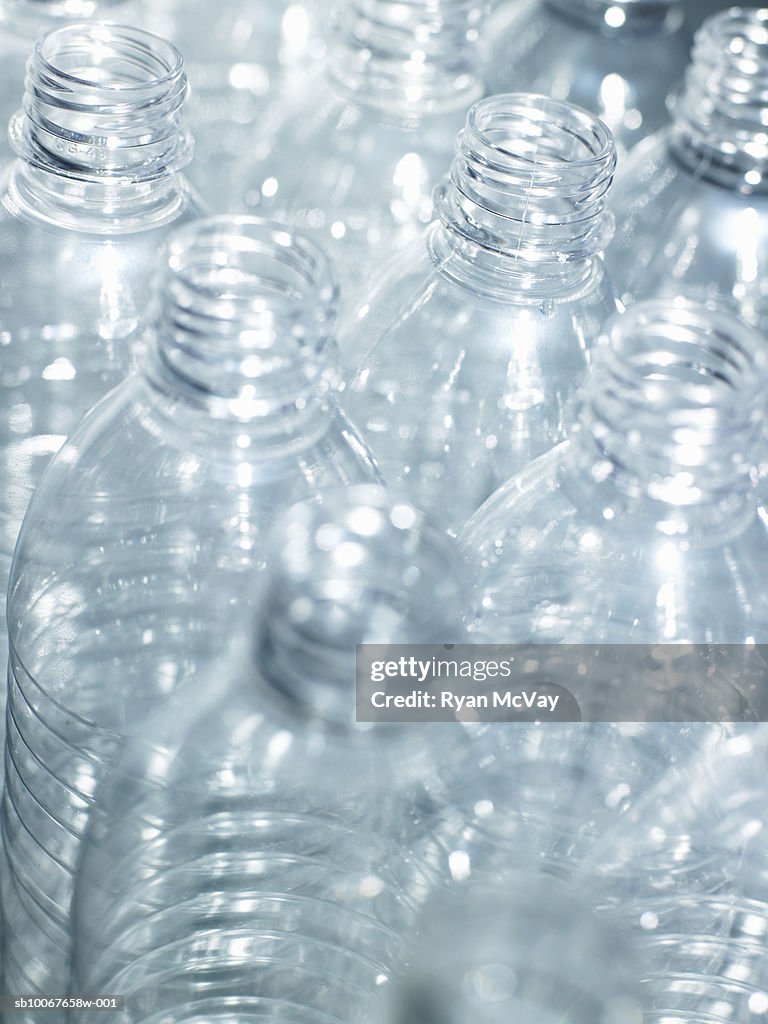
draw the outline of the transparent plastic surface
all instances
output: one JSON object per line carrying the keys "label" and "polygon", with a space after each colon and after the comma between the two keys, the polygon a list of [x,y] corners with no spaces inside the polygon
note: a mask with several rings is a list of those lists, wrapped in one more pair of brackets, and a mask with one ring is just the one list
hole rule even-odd
{"label": "transparent plastic surface", "polygon": [[314,79],[303,84],[300,97],[278,96],[260,120],[248,149],[240,195],[247,208],[313,230],[334,255],[345,297],[377,274],[382,260],[404,247],[432,218],[432,187],[450,162],[456,132],[460,129],[467,107],[482,94],[474,43],[483,7],[482,0],[415,0],[404,5],[396,0],[352,0],[341,6],[327,36],[328,54],[323,68]]}
{"label": "transparent plastic surface", "polygon": [[[430,738],[408,727],[355,724],[355,643],[443,642],[460,638],[462,608],[467,596],[458,552],[446,536],[428,526],[413,508],[372,487],[359,487],[291,508],[272,537],[260,610],[241,623],[232,649],[211,674],[197,677],[131,742],[105,789],[88,833],[76,902],[75,989],[126,993],[126,1008],[119,1022],[227,1020],[328,1021],[368,1020],[401,961],[421,903],[434,886],[433,868],[413,853],[435,779]],[[447,757],[458,730],[434,727]]]}
{"label": "transparent plastic surface", "polygon": [[423,925],[423,934],[415,945],[412,964],[402,984],[396,989],[385,1019],[391,1024],[427,1024],[439,1020],[449,1024],[502,1024],[511,1020],[524,1022],[588,1024],[598,1020],[629,1024],[641,1019],[638,966],[632,951],[616,927],[595,915],[587,901],[561,884],[529,876],[524,862],[499,885],[460,889],[429,906]]}
{"label": "transparent plastic surface", "polygon": [[623,157],[627,150],[668,122],[667,100],[678,83],[688,58],[689,36],[683,31],[683,7],[673,0],[526,0],[521,2],[500,3],[484,29],[488,87],[495,92],[529,90],[579,105],[600,117],[612,131]]}
{"label": "transparent plastic surface", "polygon": [[236,194],[239,170],[252,159],[253,138],[261,132],[261,116],[274,94],[293,96],[326,52],[321,32],[331,0],[220,0],[216,3],[200,3],[191,8],[187,0],[172,0],[151,6],[146,14],[151,28],[173,41],[184,55],[191,86],[187,115],[196,143],[196,158],[190,170],[190,179],[215,212],[236,208],[241,197]]}
{"label": "transparent plastic surface", "polygon": [[610,237],[612,220],[604,210],[617,155],[609,132],[596,118],[574,107],[534,95],[512,94],[479,101],[469,112],[449,175],[436,190],[437,220],[345,319],[341,346],[351,370],[346,402],[380,461],[387,482],[456,531],[501,482],[563,439],[573,396],[588,374],[589,350],[605,318],[618,308],[598,254]]}
{"label": "transparent plastic surface", "polygon": [[122,737],[141,729],[149,711],[225,649],[235,611],[253,593],[255,576],[265,559],[264,533],[286,505],[328,487],[378,479],[375,465],[329,393],[336,373],[333,335],[337,289],[326,258],[310,241],[268,221],[215,219],[191,225],[174,237],[158,297],[159,313],[139,370],[91,411],[52,463],[30,507],[14,558],[9,609],[11,652],[6,789],[2,814],[8,864],[6,901],[7,991],[59,993],[66,980],[70,900],[79,847],[97,785]]}
{"label": "transparent plastic surface", "polygon": [[[758,515],[753,479],[757,442],[764,413],[765,350],[761,336],[732,317],[689,304],[660,302],[639,303],[613,322],[596,358],[583,400],[578,428],[572,438],[503,486],[470,521],[461,538],[478,574],[474,611],[476,635],[498,642],[618,643],[627,644],[764,643],[768,634],[768,607],[763,578],[768,539]],[[737,717],[749,696],[735,689],[730,698]],[[764,711],[768,693],[755,694],[757,712]],[[662,691],[657,695],[662,704],[676,695]]]}
{"label": "transparent plastic surface", "polygon": [[764,330],[768,329],[768,294],[765,281],[768,264],[768,199],[763,175],[768,167],[766,84],[768,77],[768,13],[764,10],[736,8],[711,18],[698,32],[684,89],[675,108],[674,123],[640,145],[622,167],[611,197],[618,225],[614,239],[606,254],[607,265],[623,298],[627,301],[659,295],[683,295],[713,307],[722,306]]}
{"label": "transparent plastic surface", "polygon": [[4,0],[0,5],[0,163],[4,164],[14,156],[7,135],[9,120],[19,107],[24,87],[25,67],[37,40],[44,33],[62,25],[86,20],[118,22],[124,24],[142,24],[144,13],[141,0],[50,0]]}

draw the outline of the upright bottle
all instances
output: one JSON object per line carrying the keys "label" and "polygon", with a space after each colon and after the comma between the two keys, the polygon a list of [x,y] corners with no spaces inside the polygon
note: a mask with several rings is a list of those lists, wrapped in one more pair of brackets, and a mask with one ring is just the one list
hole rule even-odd
{"label": "upright bottle", "polygon": [[411,0],[407,5],[395,0],[347,0],[340,4],[327,36],[327,55],[322,72],[304,87],[300,98],[280,98],[260,120],[246,151],[241,196],[248,207],[313,230],[333,249],[345,294],[364,282],[431,219],[433,185],[450,160],[455,136],[462,124],[467,107],[482,95],[476,43],[485,0]]}
{"label": "upright bottle", "polygon": [[342,347],[354,372],[349,385],[348,406],[380,459],[387,482],[452,529],[459,528],[504,479],[563,439],[572,398],[587,376],[590,347],[605,318],[618,307],[599,255],[611,237],[612,220],[605,207],[617,157],[610,133],[598,119],[576,107],[530,94],[513,94],[483,99],[469,110],[449,174],[435,190],[436,217],[423,237],[349,316],[342,331]]}
{"label": "upright bottle", "polygon": [[[0,612],[3,618],[10,561],[22,518],[42,472],[85,411],[125,376],[131,365],[133,346],[144,328],[152,273],[157,254],[172,227],[194,218],[199,210],[180,171],[191,156],[191,141],[179,124],[187,86],[179,51],[161,39],[138,29],[98,24],[77,24],[54,30],[39,40],[29,61],[23,107],[10,124],[10,138],[17,155],[0,182],[0,352]],[[7,663],[6,628],[0,629],[0,663]]]}
{"label": "upright bottle", "polygon": [[489,87],[496,92],[530,90],[580,105],[600,117],[612,131],[620,150],[626,151],[636,143],[665,125],[668,119],[667,100],[681,76],[688,56],[689,38],[684,29],[684,7],[678,0],[505,0],[487,21],[484,42]]}
{"label": "upright bottle", "polygon": [[765,131],[768,108],[765,85],[768,78],[768,11],[733,8],[709,19],[698,32],[684,88],[675,107],[672,124],[638,147],[623,167],[612,196],[618,230],[605,258],[621,294],[628,301],[660,295],[684,295],[709,305],[721,305],[764,330],[768,329],[768,300],[764,285],[768,260],[768,138]]}
{"label": "upright bottle", "polygon": [[415,924],[417,908],[433,884],[430,866],[415,859],[413,845],[433,780],[429,737],[422,728],[355,725],[355,645],[361,643],[438,643],[460,639],[464,592],[460,558],[449,538],[429,527],[415,510],[374,487],[359,487],[291,508],[274,534],[259,610],[242,622],[231,651],[209,675],[197,677],[136,736],[104,790],[86,841],[76,904],[75,990],[126,993],[124,1022],[256,1019],[267,1011],[271,1019],[350,1022],[370,1019],[371,1008],[384,992]]}
{"label": "upright bottle", "polygon": [[19,106],[19,97],[23,89],[26,62],[33,50],[36,40],[46,32],[65,24],[87,20],[134,23],[144,18],[141,0],[72,0],[3,0],[0,4],[0,160],[4,163],[13,156],[8,140],[7,130],[9,119]]}
{"label": "upright bottle", "polygon": [[317,66],[325,51],[321,29],[324,10],[331,0],[225,0],[197,5],[192,11],[185,0],[169,0],[152,4],[147,13],[151,28],[174,42],[184,55],[192,89],[186,113],[196,141],[196,158],[190,170],[190,179],[215,212],[238,205],[235,194],[237,166],[250,158],[253,136],[260,132],[260,117],[276,91],[292,95]]}
{"label": "upright bottle", "polygon": [[147,713],[224,649],[238,605],[255,591],[255,575],[265,561],[264,532],[289,503],[332,486],[376,479],[375,467],[330,394],[335,374],[334,318],[337,290],[327,259],[312,242],[268,221],[215,218],[187,226],[173,240],[158,296],[158,319],[139,370],[92,410],[53,462],[30,507],[15,555],[9,609],[11,650],[6,783],[3,818],[6,860],[6,992],[62,992],[68,966],[70,901],[80,842],[98,783],[109,769],[113,752],[125,736],[142,729]]}
{"label": "upright bottle", "polygon": [[[475,610],[477,633],[501,642],[616,644],[763,644],[768,636],[768,598],[764,578],[768,538],[758,515],[753,478],[757,442],[764,414],[767,358],[762,336],[730,317],[688,303],[659,301],[638,304],[612,322],[596,357],[573,437],[506,484],[475,515],[462,534],[464,546],[477,571]],[[759,693],[713,693],[713,706],[700,705],[692,720],[722,719],[721,698],[738,717],[754,699],[757,714],[764,713],[768,693],[764,685]],[[663,705],[675,695],[662,687],[656,695]],[[633,692],[627,677],[618,680],[620,691]]]}

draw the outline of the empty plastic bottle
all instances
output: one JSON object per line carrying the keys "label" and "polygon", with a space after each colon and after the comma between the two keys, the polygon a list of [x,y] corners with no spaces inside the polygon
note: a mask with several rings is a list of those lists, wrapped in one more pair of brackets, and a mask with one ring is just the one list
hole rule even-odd
{"label": "empty plastic bottle", "polygon": [[[766,354],[761,335],[729,316],[684,303],[652,302],[638,304],[611,323],[596,357],[573,437],[503,486],[470,521],[461,537],[478,574],[475,608],[477,634],[497,641],[605,644],[741,644],[765,642],[768,635],[768,603],[763,570],[768,554],[768,536],[759,518],[752,476],[756,443],[764,413]],[[737,718],[753,698],[758,715],[765,709],[768,692],[740,694],[736,686],[728,696]],[[653,698],[663,707],[677,696],[661,686],[654,696],[640,694],[639,710],[650,713]],[[626,676],[613,679],[620,693],[630,685]],[[718,703],[709,708],[717,722],[725,712]],[[692,720],[706,720],[706,707],[702,705]]]}
{"label": "empty plastic bottle", "polygon": [[132,28],[80,23],[54,30],[38,41],[28,65],[23,108],[10,123],[10,141],[18,155],[0,182],[0,396],[0,623],[0,665],[8,662],[4,613],[10,559],[24,512],[43,470],[84,412],[125,376],[131,365],[133,347],[144,326],[154,262],[170,229],[199,215],[199,208],[180,170],[191,157],[191,141],[179,125],[187,85],[182,59],[174,47],[154,35]]}
{"label": "empty plastic bottle", "polygon": [[430,866],[415,859],[411,847],[431,778],[430,743],[419,728],[355,724],[355,645],[359,643],[438,643],[459,639],[465,591],[458,552],[444,535],[428,526],[415,510],[374,487],[359,487],[290,509],[273,535],[260,608],[242,624],[230,653],[209,676],[197,678],[152,720],[127,750],[101,796],[89,830],[78,887],[76,916],[75,991],[120,992],[127,996],[121,1024],[155,1021],[255,1020],[266,1014],[276,1021],[365,1021],[398,965],[422,900],[433,885]]}
{"label": "empty plastic bottle", "polygon": [[13,156],[8,142],[7,127],[11,115],[16,112],[24,85],[25,66],[38,38],[46,32],[65,24],[91,19],[95,21],[117,21],[123,23],[134,23],[143,17],[142,0],[49,0],[3,0],[0,4],[0,160],[4,163]]}
{"label": "empty plastic bottle", "polygon": [[241,162],[250,159],[253,135],[260,132],[260,116],[276,90],[291,96],[325,54],[320,22],[329,0],[225,0],[197,5],[191,10],[187,0],[169,0],[152,6],[147,13],[152,29],[172,40],[184,55],[192,90],[186,112],[196,141],[196,158],[190,170],[190,179],[214,210],[219,211],[237,206],[236,173]]}
{"label": "empty plastic bottle", "polygon": [[562,884],[529,876],[524,865],[491,887],[460,888],[429,906],[405,981],[395,988],[386,1019],[389,1024],[430,1024],[438,1020],[450,1024],[502,1024],[511,1020],[549,1024],[566,1020],[575,1024],[610,1021],[614,1024],[636,1024],[641,1018],[639,976],[633,952],[616,927],[595,915],[587,902]]}
{"label": "empty plastic bottle", "polygon": [[768,80],[768,10],[734,8],[709,19],[697,34],[692,59],[671,125],[640,145],[624,165],[611,197],[618,224],[614,240],[606,254],[606,263],[625,301],[661,295],[684,295],[711,306],[724,305],[745,320],[768,330],[768,295],[764,286],[768,258],[768,152],[766,84]]}
{"label": "empty plastic bottle", "polygon": [[321,74],[304,86],[300,99],[279,97],[262,118],[248,148],[242,192],[247,207],[316,231],[336,257],[344,294],[378,272],[380,262],[413,238],[432,217],[431,189],[451,159],[454,139],[469,105],[482,95],[475,44],[484,0],[348,0],[340,5],[327,35],[328,54]]}
{"label": "empty plastic bottle", "polygon": [[7,945],[6,991],[61,993],[67,967],[69,909],[78,850],[96,788],[123,736],[141,729],[148,712],[225,647],[239,600],[249,599],[265,557],[264,531],[289,503],[331,486],[377,479],[375,466],[330,394],[335,374],[334,320],[337,291],[328,261],[312,242],[268,221],[215,218],[190,225],[174,238],[160,289],[158,320],[140,369],[91,411],[51,465],[31,505],[14,558],[9,609],[11,653],[6,787],[2,815],[8,866],[5,904]]}
{"label": "empty plastic bottle", "polygon": [[486,23],[484,42],[489,87],[495,92],[530,90],[579,105],[599,116],[610,128],[621,151],[626,149],[668,123],[667,99],[682,76],[691,41],[684,29],[684,7],[678,0],[509,0],[500,4]]}
{"label": "empty plastic bottle", "polygon": [[587,376],[590,347],[605,319],[617,306],[599,254],[610,239],[613,221],[604,206],[617,159],[611,134],[599,120],[576,107],[530,94],[511,94],[484,99],[469,110],[449,174],[436,189],[436,218],[422,238],[347,318],[341,348],[355,372],[349,387],[348,407],[377,454],[389,485],[400,490],[446,525],[457,530],[502,481],[563,439],[572,398]]}

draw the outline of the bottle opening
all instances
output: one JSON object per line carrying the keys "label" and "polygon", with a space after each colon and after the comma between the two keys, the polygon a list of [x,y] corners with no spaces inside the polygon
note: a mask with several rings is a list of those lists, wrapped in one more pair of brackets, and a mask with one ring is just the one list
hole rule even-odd
{"label": "bottle opening", "polygon": [[326,391],[337,362],[334,336],[338,291],[331,265],[323,250],[308,237],[270,221],[251,217],[216,217],[194,223],[173,236],[160,290],[160,315],[158,327],[158,352],[165,366],[198,390],[234,401],[244,416],[260,415],[284,408],[286,404],[303,402],[319,389]]}
{"label": "bottle opening", "polygon": [[600,253],[612,236],[612,219],[605,209],[605,200],[616,166],[616,147],[609,129],[597,117],[573,105],[533,94],[502,94],[478,102],[468,112],[464,130],[460,133],[449,181],[438,187],[436,199],[442,221],[468,237],[526,260],[538,262],[565,262]]}
{"label": "bottle opening", "polygon": [[180,112],[188,90],[181,54],[171,44],[147,32],[126,26],[81,23],[52,30],[39,40],[27,65],[23,110],[11,121],[10,136],[15,149],[24,159],[45,169],[92,176],[115,175],[149,178],[181,167],[192,153],[189,139],[180,131]]}

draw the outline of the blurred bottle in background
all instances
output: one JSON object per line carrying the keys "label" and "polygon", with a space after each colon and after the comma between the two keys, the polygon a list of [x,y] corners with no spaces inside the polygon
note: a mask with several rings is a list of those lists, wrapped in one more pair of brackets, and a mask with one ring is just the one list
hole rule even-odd
{"label": "blurred bottle in background", "polygon": [[191,157],[191,140],[179,124],[187,90],[181,54],[165,40],[138,29],[82,23],[53,30],[37,43],[29,63],[22,110],[13,118],[9,135],[17,156],[0,183],[0,350],[2,354],[0,440],[0,664],[8,663],[4,612],[10,560],[24,513],[43,471],[85,411],[130,371],[134,346],[145,324],[155,260],[168,234],[174,227],[199,215],[199,207],[181,171]]}
{"label": "blurred bottle in background", "polygon": [[237,208],[241,197],[236,195],[238,166],[252,160],[253,138],[261,133],[260,116],[275,94],[291,98],[325,55],[325,45],[322,33],[332,0],[222,0],[190,6],[188,0],[166,0],[147,11],[150,27],[175,43],[184,56],[191,88],[187,114],[196,143],[196,158],[189,177],[215,213]]}
{"label": "blurred bottle in background", "polygon": [[[498,642],[629,644],[764,643],[768,632],[768,604],[762,568],[768,558],[768,536],[758,514],[753,475],[765,406],[766,351],[761,335],[728,316],[690,304],[658,301],[638,304],[612,322],[595,357],[576,428],[569,440],[503,486],[473,517],[461,537],[477,572],[476,633]],[[737,686],[727,697],[736,715],[752,701],[759,714],[765,710],[768,692],[740,693]],[[655,698],[664,706],[677,696],[662,687],[656,694],[640,695],[639,710],[652,711]],[[724,709],[716,702],[712,720],[721,722]],[[621,690],[630,684],[628,676],[612,680]],[[691,720],[702,720],[703,706]]]}
{"label": "blurred bottle in background", "polygon": [[684,10],[679,0],[513,0],[499,4],[486,22],[483,46],[488,84],[492,92],[533,91],[579,105],[599,116],[613,132],[622,158],[634,144],[665,125],[668,120],[667,99],[681,78],[688,56],[690,41],[684,29]]}
{"label": "blurred bottle in background", "polygon": [[66,24],[89,20],[118,22],[122,24],[143,24],[145,13],[141,0],[1,0],[0,5],[0,162],[4,163],[13,157],[7,133],[9,120],[19,107],[24,85],[26,62],[32,53],[37,39],[46,32]]}
{"label": "blurred bottle in background", "polygon": [[764,330],[768,329],[768,177],[768,149],[766,84],[768,80],[768,11],[734,8],[714,17],[699,30],[683,90],[676,105],[672,125],[638,147],[619,173],[612,199],[617,221],[616,234],[605,259],[623,298],[628,301],[659,295],[684,295],[711,306],[722,306]]}
{"label": "blurred bottle in background", "polygon": [[268,565],[258,611],[240,624],[229,653],[209,675],[194,678],[133,740],[104,788],[87,837],[76,902],[75,991],[125,992],[126,1008],[119,1020],[132,1024],[151,1020],[254,1019],[268,1010],[272,1020],[369,1021],[416,926],[418,908],[434,884],[429,866],[413,854],[432,774],[431,747],[438,737],[447,758],[453,741],[440,726],[422,728],[355,724],[355,644],[440,643],[459,639],[466,592],[459,553],[449,539],[380,488],[358,487],[291,508],[270,539]]}
{"label": "blurred bottle in background", "polygon": [[158,316],[139,370],[93,409],[52,464],[33,500],[15,553],[9,610],[11,651],[6,788],[4,796],[6,991],[62,993],[68,968],[70,902],[81,839],[98,784],[122,738],[141,729],[150,710],[225,649],[236,608],[251,597],[266,556],[264,534],[285,506],[325,488],[378,479],[374,464],[334,400],[336,285],[327,259],[312,242],[268,221],[215,218],[190,225],[173,239],[159,294]]}
{"label": "blurred bottle in background", "polygon": [[367,283],[382,262],[414,237],[432,217],[432,187],[451,159],[455,137],[463,122],[466,110],[482,93],[476,42],[484,9],[484,0],[413,0],[405,5],[397,0],[348,0],[339,6],[326,34],[327,55],[322,72],[304,86],[299,99],[279,96],[256,125],[243,156],[243,181],[239,192],[247,207],[315,231],[336,257],[344,296]]}
{"label": "blurred bottle in background", "polygon": [[510,94],[483,99],[470,110],[449,171],[436,190],[436,220],[345,319],[341,348],[352,371],[347,398],[348,408],[379,458],[387,482],[451,529],[457,530],[503,480],[564,438],[569,406],[587,374],[590,347],[604,319],[618,307],[599,255],[611,237],[612,219],[605,209],[617,157],[611,135],[597,118],[573,106],[530,94]]}

